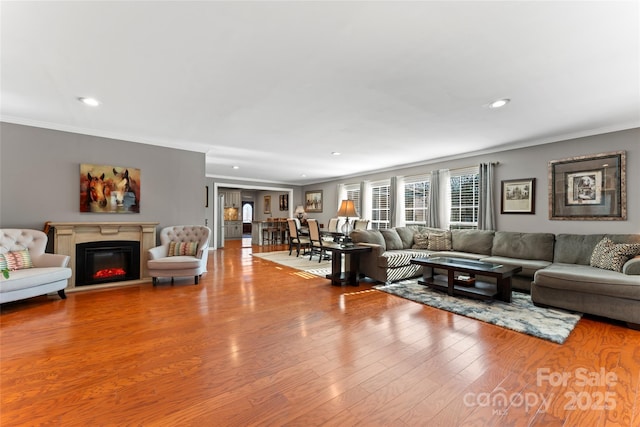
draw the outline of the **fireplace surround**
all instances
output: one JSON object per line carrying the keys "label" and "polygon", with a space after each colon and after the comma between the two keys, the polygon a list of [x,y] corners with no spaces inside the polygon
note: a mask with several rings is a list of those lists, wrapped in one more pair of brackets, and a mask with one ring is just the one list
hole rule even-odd
{"label": "fireplace surround", "polygon": [[[71,292],[80,290],[145,283],[151,281],[147,267],[147,251],[156,246],[156,228],[159,222],[47,222],[45,230],[52,245],[51,251],[70,256],[69,266],[72,270],[72,276],[69,280],[67,291]],[[85,284],[86,278],[79,276],[77,265],[78,261],[77,246],[89,244],[89,248],[95,245],[98,241],[100,245],[109,247],[120,246],[120,242],[137,242],[136,256],[132,262],[135,264],[132,269],[137,278],[132,278],[129,272],[123,277],[115,271],[104,273],[113,275],[113,280],[106,277],[91,284]],[[104,260],[110,257],[105,255]],[[86,275],[82,270],[79,273]],[[106,264],[105,269],[110,268]]]}

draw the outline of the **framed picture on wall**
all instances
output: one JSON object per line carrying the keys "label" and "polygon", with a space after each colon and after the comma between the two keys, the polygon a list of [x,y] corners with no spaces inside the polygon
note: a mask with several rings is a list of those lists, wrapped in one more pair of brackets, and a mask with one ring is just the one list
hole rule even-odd
{"label": "framed picture on wall", "polygon": [[323,194],[322,190],[317,190],[315,191],[309,191],[305,192],[305,212],[323,212]]}
{"label": "framed picture on wall", "polygon": [[271,214],[271,197],[270,195],[266,195],[265,197],[264,195],[264,214]]}
{"label": "framed picture on wall", "polygon": [[627,220],[626,193],[626,151],[621,151],[579,156],[549,161],[549,218],[553,220]]}
{"label": "framed picture on wall", "polygon": [[279,210],[282,211],[288,211],[289,209],[288,205],[289,195],[287,194],[283,195],[280,195],[279,198]]}
{"label": "framed picture on wall", "polygon": [[80,212],[95,213],[140,213],[140,169],[129,167],[109,165],[85,164],[80,164]]}
{"label": "framed picture on wall", "polygon": [[535,190],[536,178],[527,178],[525,179],[503,180],[501,188],[501,214],[535,214]]}

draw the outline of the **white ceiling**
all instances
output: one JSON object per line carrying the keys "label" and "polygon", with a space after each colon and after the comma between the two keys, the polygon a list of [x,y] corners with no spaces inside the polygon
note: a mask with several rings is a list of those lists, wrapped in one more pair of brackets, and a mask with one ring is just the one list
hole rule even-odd
{"label": "white ceiling", "polygon": [[[102,136],[207,153],[207,175],[258,181],[303,184],[401,165],[546,142],[640,126],[640,13],[638,1],[386,2],[217,2],[139,1],[106,2],[1,2],[1,121]],[[505,97],[513,99],[507,107],[497,110],[485,107],[490,101]],[[76,101],[82,96],[96,97],[103,103],[96,109]]]}

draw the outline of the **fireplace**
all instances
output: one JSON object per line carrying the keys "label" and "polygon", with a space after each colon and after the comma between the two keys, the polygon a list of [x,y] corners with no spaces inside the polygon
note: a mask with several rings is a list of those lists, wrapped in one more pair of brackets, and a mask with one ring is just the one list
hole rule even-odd
{"label": "fireplace", "polygon": [[140,241],[111,240],[109,241],[97,241],[85,243],[76,244],[76,286],[84,286],[140,279]]}

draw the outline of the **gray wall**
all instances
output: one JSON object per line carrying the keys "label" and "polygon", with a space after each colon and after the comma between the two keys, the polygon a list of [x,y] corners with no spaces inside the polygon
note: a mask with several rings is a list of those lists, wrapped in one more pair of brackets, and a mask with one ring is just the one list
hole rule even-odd
{"label": "gray wall", "polygon": [[[323,190],[323,212],[311,214],[325,225],[331,217],[335,217],[338,208],[337,199],[337,187],[338,183],[353,184],[366,180],[373,181],[387,179],[393,176],[408,176],[427,173],[437,169],[454,169],[477,165],[482,162],[499,162],[496,171],[494,187],[496,198],[496,218],[498,230],[509,231],[588,234],[605,232],[610,233],[640,233],[640,132],[640,128],[563,141],[536,146],[456,159],[407,168],[401,168],[354,177],[345,178],[307,186],[303,190]],[[627,221],[596,221],[550,220],[548,212],[548,161],[576,156],[600,153],[625,150],[627,163],[626,171],[627,183]],[[500,192],[501,180],[528,178],[536,177],[535,215],[500,214]]]}
{"label": "gray wall", "polygon": [[[69,222],[128,221],[144,221],[159,222],[161,227],[178,224],[204,224],[205,154],[85,135],[4,123],[0,123],[0,227],[43,229],[45,221]],[[87,163],[135,167],[141,170],[141,197],[139,214],[104,214],[79,212],[79,167],[81,163]]]}

